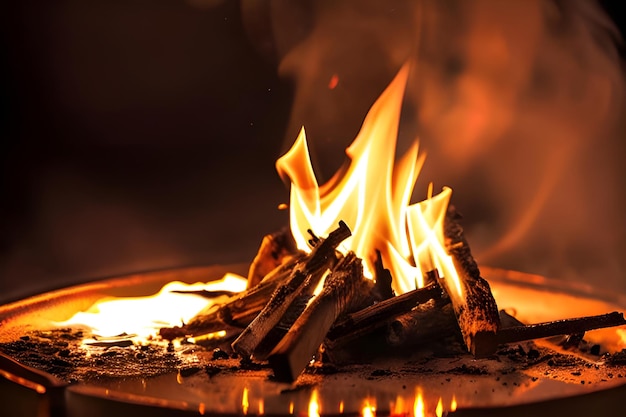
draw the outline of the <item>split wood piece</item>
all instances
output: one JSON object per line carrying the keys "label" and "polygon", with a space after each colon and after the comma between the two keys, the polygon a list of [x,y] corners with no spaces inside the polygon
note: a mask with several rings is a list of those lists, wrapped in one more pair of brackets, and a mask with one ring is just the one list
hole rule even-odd
{"label": "split wood piece", "polygon": [[347,315],[347,317],[335,324],[329,332],[325,343],[329,349],[334,349],[342,347],[351,341],[385,326],[395,317],[411,310],[417,305],[428,302],[430,300],[440,300],[443,296],[441,287],[435,282],[425,287],[413,290],[403,294],[382,301],[363,309]]}
{"label": "split wood piece", "polygon": [[437,300],[430,300],[427,302],[419,305],[412,310],[397,317],[387,325],[386,340],[388,345],[396,348],[420,345],[433,342],[455,333],[459,335],[459,330],[454,311],[450,302],[449,297]]}
{"label": "split wood piece", "polygon": [[248,275],[247,288],[252,288],[260,282],[272,271],[284,263],[286,259],[295,255],[299,252],[292,236],[289,228],[283,228],[280,231],[266,235],[262,240],[257,253],[250,265]]}
{"label": "split wood piece", "polygon": [[466,346],[471,353],[477,357],[489,356],[494,353],[497,347],[496,333],[500,326],[498,308],[487,281],[481,277],[479,269],[471,253],[469,245],[464,236],[463,230],[457,221],[460,217],[452,206],[450,206],[444,221],[445,244],[447,252],[451,256],[460,281],[461,295],[458,291],[457,287],[450,276],[444,276],[440,281],[450,298]]}
{"label": "split wood piece", "polygon": [[244,358],[249,358],[260,343],[280,321],[294,301],[303,296],[311,295],[325,272],[334,266],[337,260],[336,247],[344,240],[351,235],[351,231],[344,222],[340,220],[338,228],[329,234],[327,238],[316,245],[304,263],[296,266],[292,273],[285,283],[280,285],[272,295],[270,299],[261,311],[232,344],[233,349]]}
{"label": "split wood piece", "polygon": [[576,318],[572,318],[544,323],[516,326],[506,328],[502,328],[498,330],[496,339],[498,344],[503,344],[514,343],[529,340],[561,335],[580,334],[590,330],[626,325],[626,321],[622,312],[612,312],[606,314]]}
{"label": "split wood piece", "polygon": [[361,261],[354,253],[350,253],[343,258],[326,278],[322,291],[311,303],[295,322],[291,328],[271,353],[268,360],[274,372],[274,377],[280,381],[293,382],[306,367],[322,343],[328,331],[339,316],[350,310],[361,294],[360,287],[364,279]]}

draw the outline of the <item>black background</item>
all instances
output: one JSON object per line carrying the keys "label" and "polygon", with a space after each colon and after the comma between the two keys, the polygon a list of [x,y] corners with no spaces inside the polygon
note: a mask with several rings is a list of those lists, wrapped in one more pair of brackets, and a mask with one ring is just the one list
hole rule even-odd
{"label": "black background", "polygon": [[[0,303],[55,288],[115,274],[194,264],[245,262],[251,259],[262,235],[286,224],[287,215],[275,208],[288,197],[287,189],[280,181],[272,165],[283,149],[293,92],[290,82],[277,76],[276,63],[261,54],[244,30],[237,1],[216,2],[210,7],[168,0],[140,1],[73,1],[46,2],[18,1],[4,4],[0,17],[3,67],[1,127],[0,280]],[[624,33],[624,20],[619,1],[601,2]]]}

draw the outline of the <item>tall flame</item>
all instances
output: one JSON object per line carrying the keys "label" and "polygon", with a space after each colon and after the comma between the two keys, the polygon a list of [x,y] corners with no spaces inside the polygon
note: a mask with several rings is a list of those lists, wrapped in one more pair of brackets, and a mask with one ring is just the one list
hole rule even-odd
{"label": "tall flame", "polygon": [[410,206],[414,185],[426,157],[420,153],[417,139],[396,164],[396,144],[404,91],[410,67],[405,65],[371,108],[356,139],[345,151],[350,161],[325,184],[319,186],[311,163],[304,127],[300,132],[292,148],[276,162],[276,168],[283,179],[291,181],[290,209],[290,227],[299,249],[308,251],[308,229],[321,236],[328,235],[341,219],[352,229],[353,235],[342,244],[342,250],[351,250],[364,260],[364,268],[367,276],[372,276],[374,255],[379,249],[384,264],[394,276],[394,290],[400,294],[423,285],[423,274],[436,267],[442,275],[456,273],[442,245],[443,237],[442,225],[452,190],[446,187],[440,195]]}

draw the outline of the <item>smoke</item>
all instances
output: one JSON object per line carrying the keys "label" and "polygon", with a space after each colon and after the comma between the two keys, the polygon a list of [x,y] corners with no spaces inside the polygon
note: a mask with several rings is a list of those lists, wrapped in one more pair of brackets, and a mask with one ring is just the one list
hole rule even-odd
{"label": "smoke", "polygon": [[280,61],[280,73],[293,80],[297,89],[284,148],[291,144],[301,126],[305,125],[316,170],[323,179],[330,177],[343,161],[344,150],[354,138],[370,106],[405,60],[413,64],[401,126],[401,139],[410,140],[417,136],[428,155],[416,189],[421,199],[429,182],[454,188],[452,201],[465,216],[466,233],[479,263],[559,277],[603,281],[606,286],[626,289],[624,253],[626,249],[626,173],[620,116],[624,115],[624,73],[617,49],[620,35],[595,1],[499,0],[348,1],[309,1],[293,2],[277,0],[268,3],[274,56]]}

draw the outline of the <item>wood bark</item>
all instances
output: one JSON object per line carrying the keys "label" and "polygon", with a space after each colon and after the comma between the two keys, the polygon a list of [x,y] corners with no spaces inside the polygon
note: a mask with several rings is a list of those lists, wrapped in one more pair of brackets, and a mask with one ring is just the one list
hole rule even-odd
{"label": "wood bark", "polygon": [[481,277],[479,269],[474,259],[461,227],[458,222],[459,217],[452,205],[448,210],[444,224],[445,245],[447,252],[451,256],[460,281],[461,294],[457,289],[457,285],[450,276],[444,276],[440,281],[450,298],[465,343],[469,351],[477,357],[482,357],[494,354],[497,346],[496,333],[500,326],[498,310],[497,305],[487,281]]}

